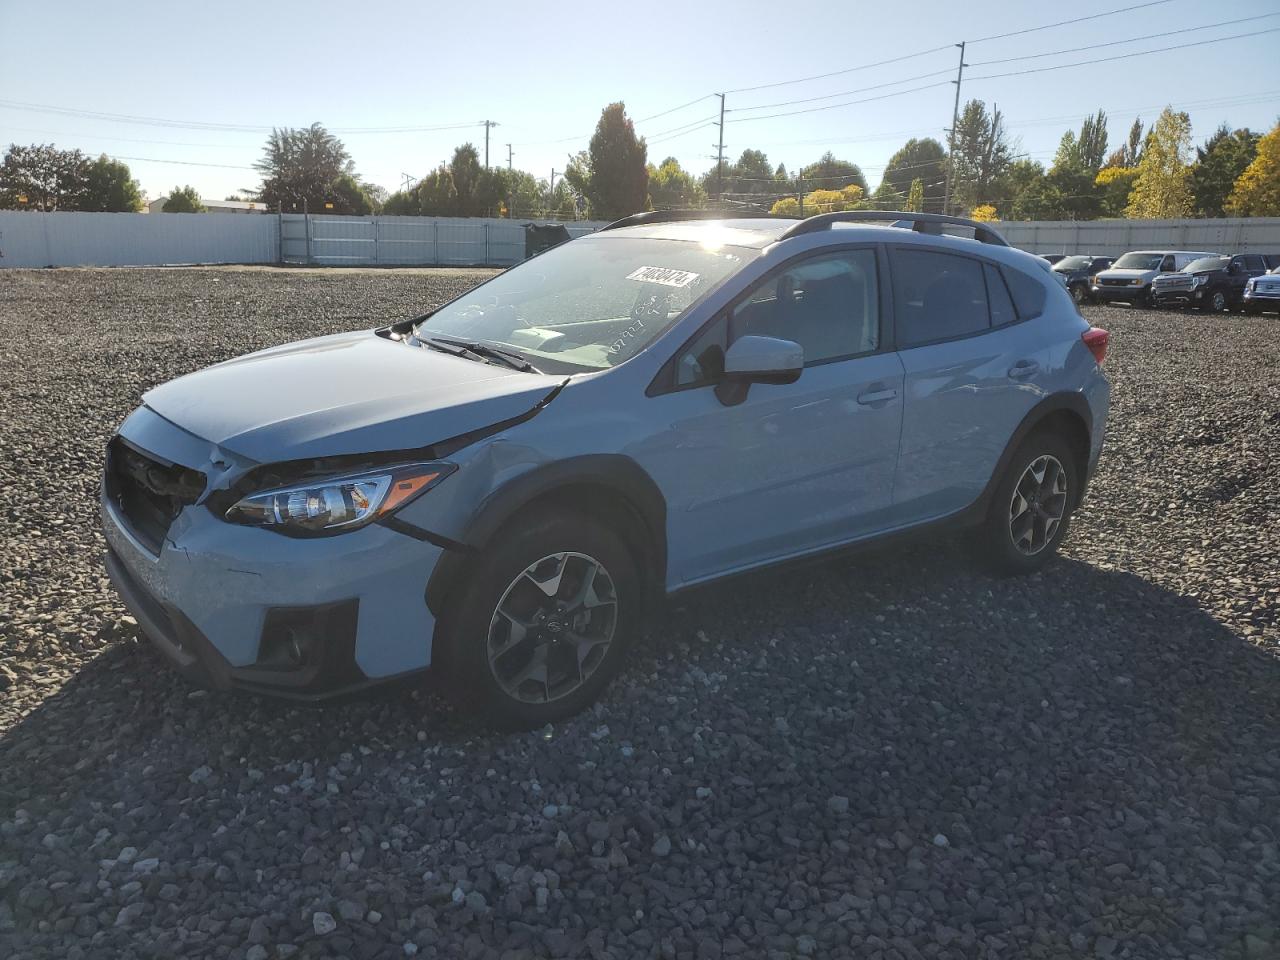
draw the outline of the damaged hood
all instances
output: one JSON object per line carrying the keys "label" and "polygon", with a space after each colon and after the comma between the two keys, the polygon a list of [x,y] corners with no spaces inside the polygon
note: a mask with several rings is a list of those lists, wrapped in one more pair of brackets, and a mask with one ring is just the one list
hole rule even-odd
{"label": "damaged hood", "polygon": [[431,445],[526,413],[546,398],[565,378],[527,373],[404,344],[367,331],[312,339],[257,352],[171,381],[144,394],[145,405],[167,420],[205,440],[261,463],[313,457],[366,453]]}

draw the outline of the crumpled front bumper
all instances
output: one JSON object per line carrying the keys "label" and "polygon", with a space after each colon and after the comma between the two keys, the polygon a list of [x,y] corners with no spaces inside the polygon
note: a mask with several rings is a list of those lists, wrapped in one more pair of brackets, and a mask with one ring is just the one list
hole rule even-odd
{"label": "crumpled front bumper", "polygon": [[[331,695],[429,667],[435,619],[426,602],[426,586],[443,548],[376,524],[334,536],[304,539],[226,522],[201,502],[186,506],[172,522],[157,552],[135,533],[120,506],[108,496],[105,482],[99,508],[108,549],[105,565],[118,592],[156,647],[183,673],[198,682],[218,688],[238,687],[308,699]],[[121,432],[142,449],[193,468],[190,437],[155,416],[127,421]]]}

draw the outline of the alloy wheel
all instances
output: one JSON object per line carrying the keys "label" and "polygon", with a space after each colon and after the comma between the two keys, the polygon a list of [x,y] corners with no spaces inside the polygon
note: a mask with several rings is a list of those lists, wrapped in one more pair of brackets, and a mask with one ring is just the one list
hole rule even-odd
{"label": "alloy wheel", "polygon": [[1221,312],[1225,311],[1227,307],[1227,303],[1225,295],[1222,291],[1215,291],[1212,296],[1211,303],[1213,311],[1217,312]]}
{"label": "alloy wheel", "polygon": [[612,643],[617,623],[617,599],[613,579],[600,561],[581,553],[567,552],[548,555],[525,568],[507,587],[491,619],[487,641],[488,662],[492,674],[506,695],[525,703],[551,703],[578,690],[601,665]]}
{"label": "alloy wheel", "polygon": [[1067,476],[1062,464],[1054,457],[1046,454],[1036,458],[1027,466],[1014,489],[1009,509],[1009,533],[1015,548],[1025,556],[1035,556],[1051,543],[1065,516],[1068,501]]}

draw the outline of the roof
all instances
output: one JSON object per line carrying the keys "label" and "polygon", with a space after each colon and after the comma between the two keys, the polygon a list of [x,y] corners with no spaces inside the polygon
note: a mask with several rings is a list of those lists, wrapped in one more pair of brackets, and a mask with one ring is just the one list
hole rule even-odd
{"label": "roof", "polygon": [[592,237],[607,238],[622,237],[675,240],[705,243],[710,235],[714,235],[720,244],[761,249],[777,241],[785,231],[800,221],[794,219],[772,218],[745,218],[732,217],[719,220],[692,220],[661,222],[612,229],[595,233]]}

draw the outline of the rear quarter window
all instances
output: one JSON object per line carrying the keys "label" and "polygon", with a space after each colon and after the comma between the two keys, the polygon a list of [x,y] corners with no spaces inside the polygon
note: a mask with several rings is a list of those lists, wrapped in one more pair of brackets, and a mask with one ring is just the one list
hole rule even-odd
{"label": "rear quarter window", "polygon": [[1025,320],[1033,318],[1043,313],[1047,296],[1043,282],[1018,268],[1002,265],[1000,269],[1005,279],[1019,319]]}

